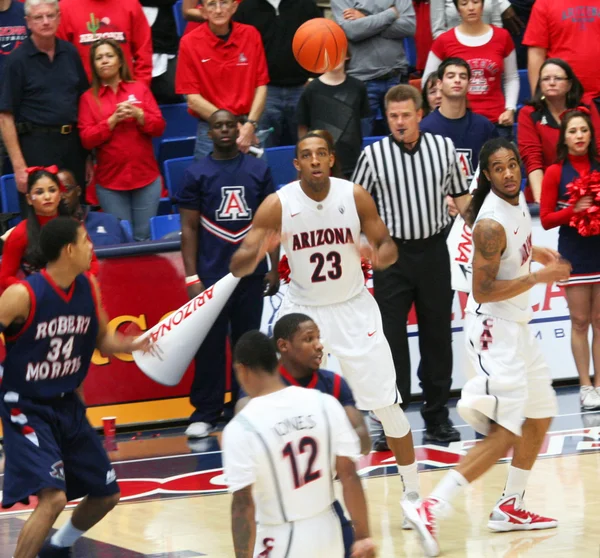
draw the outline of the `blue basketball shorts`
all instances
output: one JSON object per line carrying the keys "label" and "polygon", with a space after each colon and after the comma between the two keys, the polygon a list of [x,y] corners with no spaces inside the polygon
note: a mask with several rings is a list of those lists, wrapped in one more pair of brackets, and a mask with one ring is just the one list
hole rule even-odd
{"label": "blue basketball shorts", "polygon": [[17,503],[29,503],[29,497],[46,488],[54,488],[65,492],[69,502],[88,495],[92,497],[104,497],[116,494],[119,490],[115,472],[104,449],[100,438],[86,419],[85,407],[79,397],[74,393],[47,400],[25,398],[14,392],[0,391],[0,415],[4,434],[5,470],[2,497],[2,507],[7,508]]}

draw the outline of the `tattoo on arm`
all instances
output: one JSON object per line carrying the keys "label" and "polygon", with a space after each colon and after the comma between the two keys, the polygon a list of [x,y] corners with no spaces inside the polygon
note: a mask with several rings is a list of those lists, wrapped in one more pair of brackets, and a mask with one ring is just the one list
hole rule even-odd
{"label": "tattoo on arm", "polygon": [[473,282],[479,292],[484,295],[489,294],[493,291],[500,265],[501,256],[505,246],[505,237],[503,229],[499,224],[494,222],[486,223],[481,222],[477,225],[473,232],[474,253],[473,266]]}
{"label": "tattoo on arm", "polygon": [[255,529],[256,527],[254,515],[254,504],[252,496],[251,487],[247,487],[234,493],[232,503],[232,531],[235,553],[236,558],[251,558],[253,554],[254,546]]}

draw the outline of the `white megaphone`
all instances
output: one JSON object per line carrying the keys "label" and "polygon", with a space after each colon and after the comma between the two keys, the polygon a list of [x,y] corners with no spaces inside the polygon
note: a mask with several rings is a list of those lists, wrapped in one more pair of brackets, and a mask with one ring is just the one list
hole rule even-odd
{"label": "white megaphone", "polygon": [[150,338],[151,344],[149,349],[145,351],[139,350],[133,351],[132,355],[139,368],[151,379],[163,385],[174,386],[179,383],[193,358],[239,281],[233,274],[229,274],[182,306],[142,335],[140,339]]}

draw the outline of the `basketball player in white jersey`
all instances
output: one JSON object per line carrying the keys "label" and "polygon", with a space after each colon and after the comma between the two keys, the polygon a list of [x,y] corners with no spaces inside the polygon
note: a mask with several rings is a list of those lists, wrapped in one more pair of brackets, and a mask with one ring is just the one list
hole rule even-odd
{"label": "basketball player in white jersey", "polygon": [[[297,143],[294,164],[300,175],[300,179],[285,186],[267,198],[257,210],[251,229],[231,261],[230,269],[235,277],[251,274],[258,264],[280,239],[290,264],[290,283],[277,317],[292,313],[310,314],[319,327],[325,352],[333,354],[339,361],[343,377],[347,380],[354,395],[358,409],[374,412],[381,422],[404,484],[404,498],[417,501],[419,489],[417,466],[409,422],[400,406],[401,398],[396,386],[395,370],[390,349],[383,332],[381,315],[377,304],[366,288],[361,267],[361,254],[369,258],[375,269],[383,269],[395,262],[398,256],[397,249],[377,211],[372,197],[358,184],[328,176],[335,158],[326,140],[310,132]],[[369,243],[360,247],[361,231]],[[411,528],[406,521],[403,528]]]}
{"label": "basketball player in white jersey", "polygon": [[[501,137],[484,143],[480,156],[481,175],[469,211],[474,222],[473,286],[467,303],[465,338],[469,359],[478,373],[465,384],[457,408],[462,418],[478,432],[487,436],[472,449],[454,470],[447,473],[428,498],[418,505],[406,501],[401,504],[406,516],[418,532],[427,556],[438,556],[437,521],[451,511],[450,502],[470,483],[482,475],[512,448],[514,452],[504,492],[491,513],[487,528],[497,532],[556,528],[557,520],[540,516],[525,509],[523,499],[527,480],[557,407],[549,369],[545,362],[539,346],[528,325],[530,318],[529,290],[537,283],[551,283],[569,278],[570,265],[554,250],[532,246],[530,215],[521,189],[520,161],[516,146]],[[546,266],[535,272],[530,271],[531,260]]]}
{"label": "basketball player in white jersey", "polygon": [[225,428],[222,441],[225,477],[233,495],[232,510],[232,532],[236,557],[275,558],[343,558],[344,554],[341,521],[333,506],[335,499],[333,483],[336,474],[342,483],[344,499],[354,525],[355,539],[351,556],[355,558],[370,558],[375,556],[375,545],[370,538],[365,497],[354,461],[360,452],[359,440],[341,404],[330,395],[296,386],[285,386],[280,377],[274,341],[259,331],[250,331],[243,335],[234,348],[233,363],[240,386],[252,399]]}

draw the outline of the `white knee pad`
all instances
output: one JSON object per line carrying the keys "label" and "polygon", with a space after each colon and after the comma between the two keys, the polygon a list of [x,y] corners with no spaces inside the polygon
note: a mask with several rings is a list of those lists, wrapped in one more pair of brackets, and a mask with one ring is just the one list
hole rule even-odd
{"label": "white knee pad", "polygon": [[410,432],[410,424],[404,412],[398,403],[389,406],[379,409],[373,411],[381,423],[385,434],[390,437],[395,438],[401,438]]}

